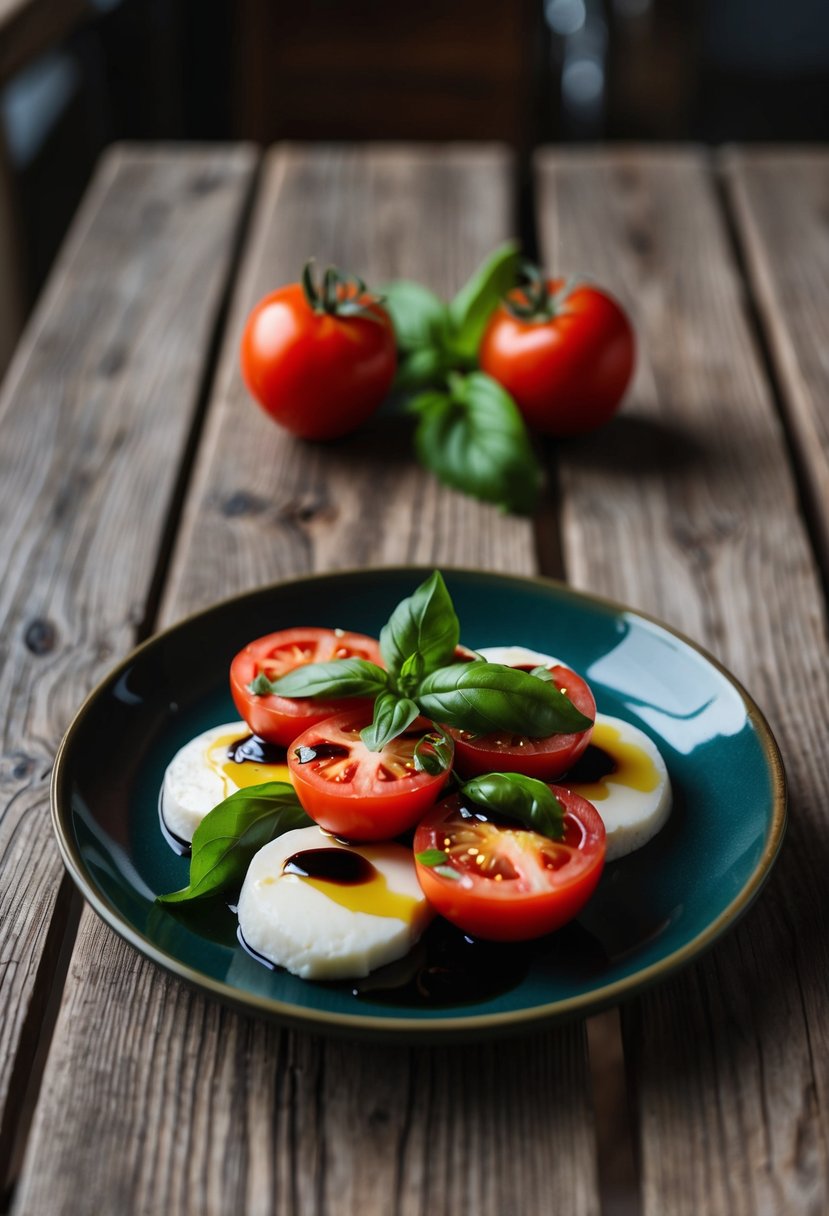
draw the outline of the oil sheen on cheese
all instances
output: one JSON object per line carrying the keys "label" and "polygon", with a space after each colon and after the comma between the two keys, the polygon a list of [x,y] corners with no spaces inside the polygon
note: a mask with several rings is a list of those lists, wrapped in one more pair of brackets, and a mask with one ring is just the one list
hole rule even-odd
{"label": "oil sheen on cheese", "polygon": [[407,954],[434,916],[417,881],[411,850],[395,843],[348,846],[314,827],[292,830],[263,847],[251,862],[238,903],[239,928],[246,947],[274,966],[281,966],[304,979],[331,980],[360,977]]}
{"label": "oil sheen on cheese", "polygon": [[165,773],[161,799],[161,810],[164,823],[170,833],[181,841],[190,842],[197,826],[209,811],[240,788],[276,781],[290,781],[284,751],[254,738],[244,722],[234,722],[209,729],[189,742],[174,756]]}

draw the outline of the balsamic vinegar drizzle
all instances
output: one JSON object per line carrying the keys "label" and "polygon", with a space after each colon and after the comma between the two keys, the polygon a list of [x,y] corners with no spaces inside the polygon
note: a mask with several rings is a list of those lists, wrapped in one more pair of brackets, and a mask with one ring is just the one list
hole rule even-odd
{"label": "balsamic vinegar drizzle", "polygon": [[269,742],[256,735],[251,734],[236,741],[228,747],[228,759],[237,763],[249,762],[262,765],[275,765],[284,764],[286,759],[286,749],[277,744]]}
{"label": "balsamic vinegar drizzle", "polygon": [[595,784],[619,770],[619,763],[613,755],[604,749],[591,743],[580,757],[564,776],[556,779],[556,784]]}
{"label": "balsamic vinegar drizzle", "polygon": [[288,858],[283,864],[283,873],[345,885],[357,885],[370,882],[376,875],[377,871],[373,864],[359,853],[340,848],[320,848],[301,851]]}

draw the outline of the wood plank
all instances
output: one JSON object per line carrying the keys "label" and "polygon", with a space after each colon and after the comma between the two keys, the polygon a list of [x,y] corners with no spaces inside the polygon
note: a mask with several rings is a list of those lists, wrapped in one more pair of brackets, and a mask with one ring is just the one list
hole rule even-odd
{"label": "wood plank", "polygon": [[829,154],[824,150],[759,150],[733,149],[722,157],[728,194],[735,212],[748,273],[774,364],[786,418],[803,477],[804,495],[824,572],[829,577],[829,410],[829,363],[826,356],[829,339],[826,306],[829,297]]}
{"label": "wood plank", "polygon": [[200,396],[202,360],[223,296],[242,207],[250,184],[254,158],[248,149],[167,153],[115,150],[107,154],[10,369],[0,401],[0,545],[2,549],[0,702],[4,709],[0,777],[0,1102],[3,1115],[0,1155],[4,1180],[25,1084],[66,919],[68,890],[49,826],[48,780],[56,745],[83,696],[118,656],[131,647],[143,620],[180,461]]}
{"label": "wood plank", "polygon": [[[533,1213],[546,1208],[551,1193],[567,1213],[596,1213],[597,1203],[583,1030],[577,1025],[515,1043],[434,1051],[323,1042],[230,1012],[189,992],[132,953],[91,915],[84,915],[16,1212],[116,1211],[300,1213]],[[329,447],[302,445],[279,433],[245,398],[236,367],[239,328],[252,302],[273,283],[294,275],[308,251],[374,278],[414,274],[448,294],[511,226],[506,157],[498,151],[456,150],[280,150],[270,160],[163,611],[166,622],[222,594],[298,571],[394,560],[458,562],[518,570],[533,569],[532,527],[441,489],[377,434]]]}
{"label": "wood plank", "polygon": [[711,648],[743,680],[766,712],[786,758],[794,814],[782,858],[767,890],[741,926],[699,964],[631,1006],[625,1019],[628,1065],[636,1090],[644,1216],[672,1212],[672,1216],[825,1211],[829,1184],[829,960],[825,887],[829,758],[825,744],[829,689],[825,620],[815,566],[798,512],[780,427],[744,310],[742,292],[705,159],[696,153],[627,151],[541,156],[538,163],[543,243],[551,266],[588,273],[617,293],[632,315],[640,338],[639,367],[633,394],[622,415],[602,433],[560,447],[565,561],[575,583],[654,612]]}

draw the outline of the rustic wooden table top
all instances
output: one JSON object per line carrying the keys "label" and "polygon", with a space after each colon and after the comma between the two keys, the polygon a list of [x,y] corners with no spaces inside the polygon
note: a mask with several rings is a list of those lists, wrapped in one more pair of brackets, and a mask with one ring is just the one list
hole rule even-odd
{"label": "rustic wooden table top", "polygon": [[[515,225],[514,167],[504,150],[482,146],[254,149],[250,147],[116,148],[104,159],[8,375],[0,404],[0,472],[3,753],[0,759],[0,1152],[6,1205],[18,1216],[66,1213],[258,1213],[637,1214],[656,1216],[824,1213],[829,1205],[829,802],[829,682],[825,606],[829,558],[829,155],[802,150],[541,151],[534,163],[534,219],[539,247],[549,265],[584,270],[616,292],[635,319],[642,357],[624,414],[600,434],[544,451],[550,485],[535,521],[506,516],[441,487],[410,460],[388,457],[379,438],[306,446],[284,435],[248,402],[236,367],[239,330],[250,305],[271,286],[294,277],[305,251],[359,270],[368,280],[415,276],[447,295]],[[398,562],[474,566],[525,574],[542,571],[656,614],[711,649],[743,681],[767,713],[787,762],[792,817],[784,851],[765,893],[740,925],[697,964],[617,1011],[513,1041],[430,1050],[324,1041],[232,1012],[158,971],[82,906],[63,871],[48,825],[48,777],[59,738],[86,692],[135,641],[222,596],[303,572]]]}

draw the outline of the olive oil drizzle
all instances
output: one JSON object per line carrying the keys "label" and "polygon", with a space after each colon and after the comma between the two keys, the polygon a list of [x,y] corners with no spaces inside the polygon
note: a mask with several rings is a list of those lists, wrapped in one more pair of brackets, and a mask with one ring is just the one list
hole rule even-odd
{"label": "olive oil drizzle", "polygon": [[610,785],[623,786],[645,793],[653,791],[659,784],[660,774],[651,756],[640,747],[623,741],[619,729],[607,723],[599,723],[594,727],[591,742],[585,754],[560,782],[592,802],[602,802],[610,796]]}
{"label": "olive oil drizzle", "polygon": [[206,750],[206,760],[211,769],[220,776],[224,784],[224,797],[228,796],[237,788],[245,788],[276,780],[289,781],[286,750],[252,735],[242,736],[232,733],[218,737]]}
{"label": "olive oil drizzle", "polygon": [[419,902],[416,898],[390,889],[385,876],[362,852],[345,848],[322,848],[301,851],[283,862],[282,874],[286,878],[309,885],[334,902],[355,912],[409,921]]}

